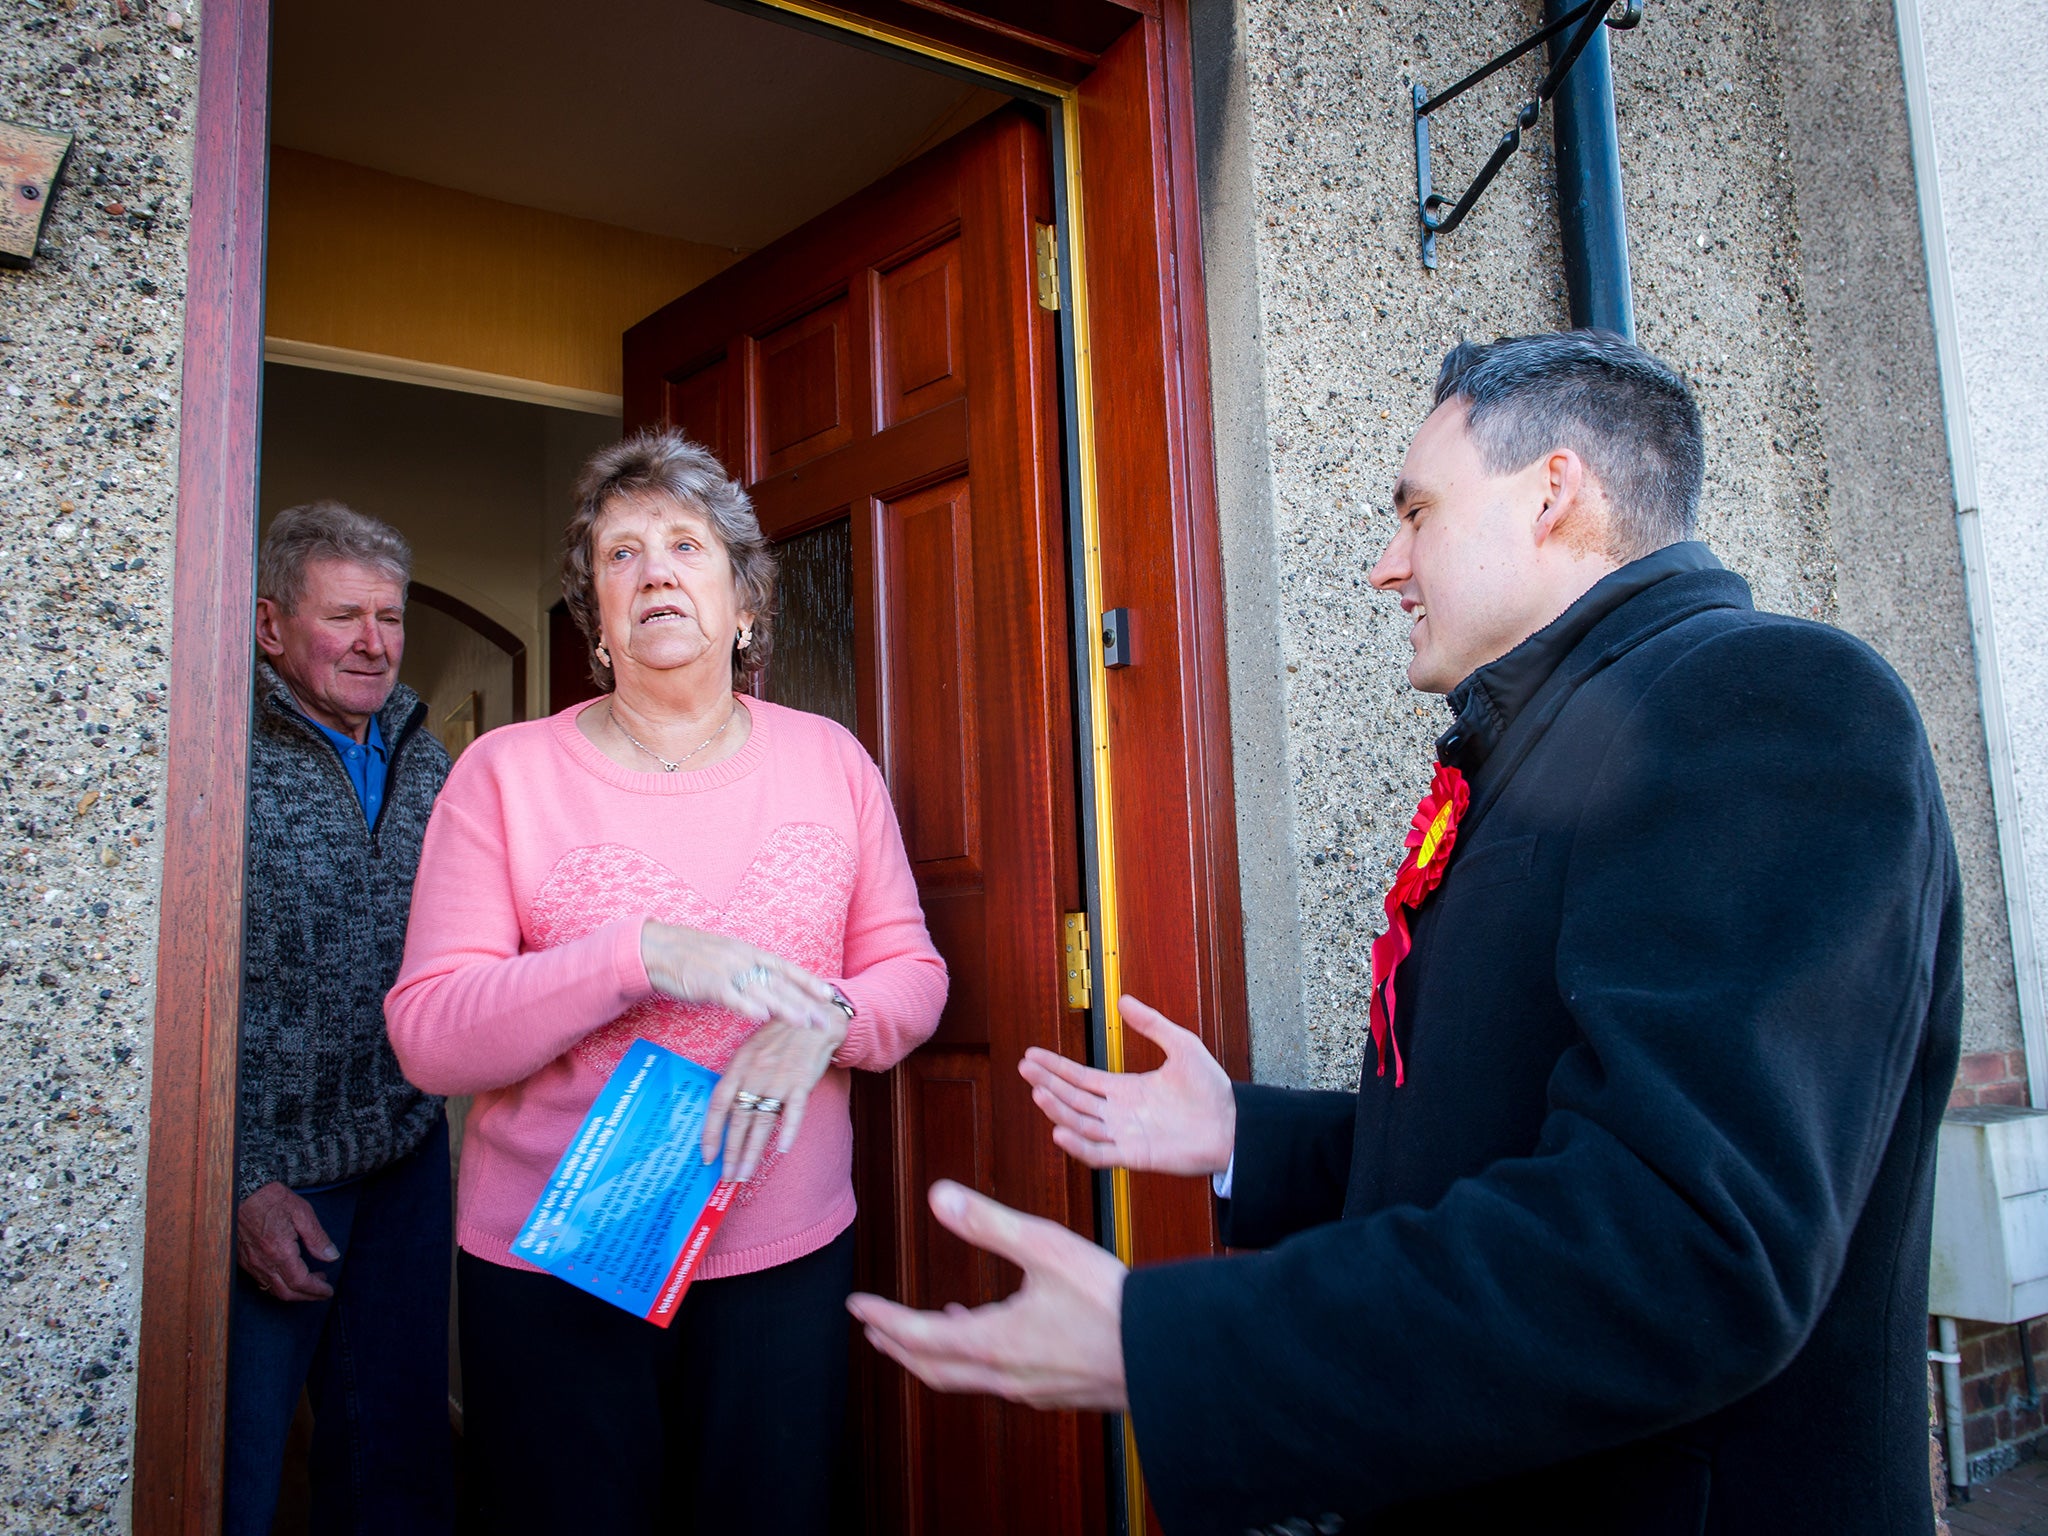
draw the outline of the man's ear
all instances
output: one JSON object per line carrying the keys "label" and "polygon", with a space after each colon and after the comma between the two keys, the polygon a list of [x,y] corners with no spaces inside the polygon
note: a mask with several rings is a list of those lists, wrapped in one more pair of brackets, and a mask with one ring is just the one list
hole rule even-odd
{"label": "man's ear", "polygon": [[255,638],[260,649],[267,655],[274,657],[281,656],[285,649],[280,626],[281,613],[275,601],[269,598],[259,598],[256,607]]}
{"label": "man's ear", "polygon": [[1594,504],[1598,497],[1588,479],[1584,462],[1576,452],[1567,448],[1558,448],[1541,462],[1544,500],[1533,531],[1539,545],[1560,536],[1575,549],[1583,544],[1599,510]]}

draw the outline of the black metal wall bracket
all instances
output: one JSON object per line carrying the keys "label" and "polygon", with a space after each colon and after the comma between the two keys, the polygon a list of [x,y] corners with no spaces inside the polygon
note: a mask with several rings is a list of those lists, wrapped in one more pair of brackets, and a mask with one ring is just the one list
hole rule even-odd
{"label": "black metal wall bracket", "polygon": [[[1644,0],[1586,0],[1434,97],[1420,81],[1412,85],[1417,172],[1417,198],[1423,265],[1432,270],[1437,267],[1436,237],[1454,232],[1521,143],[1524,131],[1532,127],[1601,24],[1618,31],[1635,27],[1642,19]],[[1518,109],[1515,122],[1461,196],[1454,200],[1432,190],[1429,117],[1433,112],[1554,37],[1574,27],[1569,39],[1530,99]]]}

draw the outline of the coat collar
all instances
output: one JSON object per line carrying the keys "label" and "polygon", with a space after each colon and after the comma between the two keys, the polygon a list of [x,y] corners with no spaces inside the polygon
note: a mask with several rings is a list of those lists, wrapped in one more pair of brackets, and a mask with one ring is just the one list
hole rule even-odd
{"label": "coat collar", "polygon": [[[415,713],[424,713],[424,707],[416,692],[399,682],[376,715],[388,756],[394,752],[400,737],[410,729]],[[261,705],[273,715],[304,724],[310,729],[313,724],[273,666],[266,660],[258,659],[255,687]]]}
{"label": "coat collar", "polygon": [[[1477,669],[1454,688],[1446,700],[1456,718],[1436,742],[1438,760],[1470,776],[1483,766],[1515,720],[1571,654],[1613,615],[1630,633],[1649,632],[1671,621],[1661,602],[1635,616],[1631,600],[1675,577],[1698,572],[1718,572],[1731,587],[1728,603],[1750,607],[1747,585],[1724,568],[1705,543],[1682,540],[1619,568],[1600,580],[1558,618],[1495,661]],[[1687,601],[1695,598],[1693,582],[1681,582]],[[1626,621],[1617,616],[1626,605],[1632,612]]]}

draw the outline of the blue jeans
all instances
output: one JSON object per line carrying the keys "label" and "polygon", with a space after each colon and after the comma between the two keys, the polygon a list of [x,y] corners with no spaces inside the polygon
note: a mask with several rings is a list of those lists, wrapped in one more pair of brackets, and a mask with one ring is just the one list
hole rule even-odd
{"label": "blue jeans", "polygon": [[448,1536],[454,1521],[452,1438],[448,1412],[449,1316],[452,1228],[448,1133],[444,1118],[417,1151],[377,1172],[303,1195],[341,1255],[336,1262],[311,1264],[335,1289],[331,1299],[283,1302],[264,1292],[237,1266],[231,1302],[223,1536],[267,1536],[278,1501],[285,1445],[302,1387],[309,1392],[315,1425],[310,1454],[314,1535]]}

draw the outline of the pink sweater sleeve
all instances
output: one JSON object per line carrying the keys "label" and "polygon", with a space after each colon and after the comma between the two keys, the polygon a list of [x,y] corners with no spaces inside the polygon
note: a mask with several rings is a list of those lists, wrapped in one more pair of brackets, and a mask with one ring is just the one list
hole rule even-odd
{"label": "pink sweater sleeve", "polygon": [[385,1003],[389,1038],[406,1078],[428,1093],[477,1093],[522,1081],[652,991],[639,950],[644,918],[621,919],[560,946],[525,953],[496,787],[486,774],[461,775],[459,765],[430,818],[415,886],[402,970]]}
{"label": "pink sweater sleeve", "polygon": [[947,969],[931,942],[895,814],[879,771],[856,745],[859,762],[859,873],[847,916],[844,949],[845,976],[836,982],[856,1008],[848,1036],[833,1059],[837,1065],[882,1072],[900,1061],[935,1032],[947,994]]}

